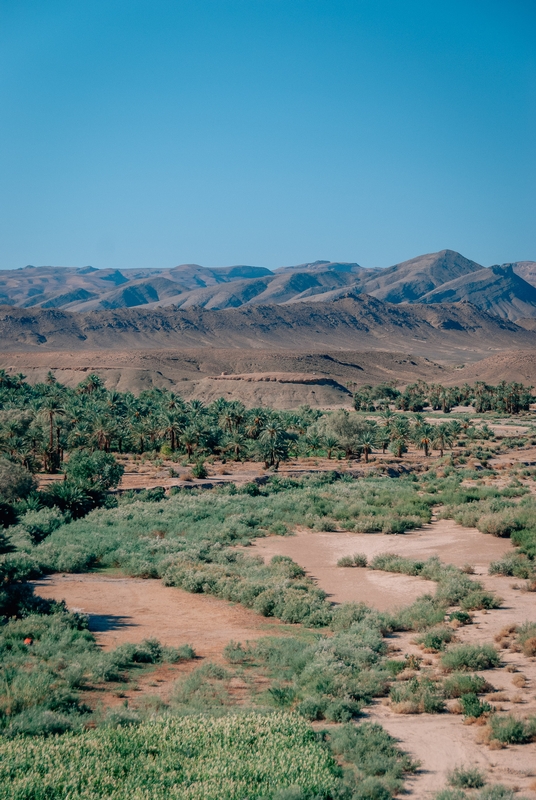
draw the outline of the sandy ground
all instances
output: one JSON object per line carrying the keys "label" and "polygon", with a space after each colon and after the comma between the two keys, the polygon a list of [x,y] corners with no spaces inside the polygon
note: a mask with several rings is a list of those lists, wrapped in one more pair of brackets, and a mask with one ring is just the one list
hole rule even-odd
{"label": "sandy ground", "polygon": [[89,614],[89,629],[96,633],[98,642],[107,650],[126,642],[138,643],[147,638],[156,637],[165,645],[177,647],[189,643],[200,657],[213,659],[221,658],[222,650],[230,640],[243,641],[277,633],[281,625],[277,621],[264,618],[249,610],[206,595],[188,593],[178,588],[164,586],[161,581],[107,576],[99,574],[64,575],[56,574],[35,582],[36,593],[45,598],[64,599],[69,607]]}
{"label": "sandy ground", "polygon": [[[268,559],[277,554],[288,555],[302,565],[335,602],[362,601],[383,610],[408,604],[423,592],[435,592],[435,584],[411,577],[354,568],[339,568],[335,565],[340,557],[358,552],[366,553],[369,559],[380,553],[392,552],[412,558],[425,559],[434,556],[458,566],[473,564],[477,578],[504,599],[501,608],[491,612],[476,612],[474,624],[458,630],[457,639],[473,643],[490,643],[505,626],[536,620],[536,596],[511,587],[517,582],[510,578],[487,576],[489,563],[513,549],[509,540],[487,536],[472,528],[464,528],[449,520],[437,520],[419,530],[398,536],[341,532],[322,533],[300,530],[292,537],[275,536],[256,541],[252,549]],[[536,797],[536,792],[530,789],[536,778],[536,744],[510,747],[496,751],[478,743],[479,727],[464,725],[461,716],[453,714],[431,715],[402,715],[394,713],[389,706],[377,702],[367,712],[367,718],[380,722],[423,767],[407,783],[412,797],[429,799],[446,784],[448,771],[459,765],[477,765],[488,777],[489,782],[500,782],[512,787],[519,786],[526,797]],[[536,713],[536,660],[508,651],[503,656],[504,663],[527,677],[527,686],[522,690],[512,685],[513,674],[503,668],[482,673],[492,685],[509,699],[494,704],[504,711],[522,716]],[[392,646],[400,648],[401,655],[407,652],[422,653],[412,642],[415,634],[396,634],[390,637]],[[429,657],[437,668],[438,657]],[[493,693],[488,699],[493,703]]]}
{"label": "sandy ground", "polygon": [[[462,717],[456,714],[426,715],[403,715],[394,713],[389,706],[376,702],[367,712],[367,718],[380,722],[389,733],[397,738],[404,749],[421,762],[421,770],[408,781],[408,788],[414,797],[428,799],[446,785],[447,773],[455,767],[462,765],[476,766],[485,774],[489,783],[501,783],[513,788],[519,788],[524,797],[536,798],[536,743],[525,745],[511,745],[501,750],[493,750],[479,741],[482,727],[465,725]],[[501,667],[479,673],[498,691],[489,694],[485,699],[499,710],[522,717],[536,714],[536,659],[508,650],[501,650],[503,663]],[[516,583],[510,578],[481,575],[477,577],[489,588],[494,590],[504,599],[501,608],[490,612],[475,612],[473,624],[460,629],[457,634],[458,641],[470,643],[492,643],[505,626],[536,620],[536,595],[511,588]],[[404,652],[420,652],[412,642],[413,634],[398,634],[391,637],[392,643]],[[520,673],[528,679],[525,688],[516,687],[512,682]],[[428,656],[437,669],[438,658]],[[496,700],[494,695],[499,693],[500,700]]]}
{"label": "sandy ground", "polygon": [[334,602],[361,601],[384,611],[410,603],[423,593],[435,593],[435,583],[414,577],[356,568],[340,568],[336,566],[340,557],[364,552],[369,560],[380,553],[393,552],[406,557],[424,559],[434,556],[461,567],[466,564],[486,568],[491,561],[499,559],[511,549],[510,541],[484,535],[475,529],[462,527],[449,520],[437,520],[419,530],[400,535],[368,534],[344,532],[312,532],[306,529],[298,530],[294,536],[274,536],[256,540],[251,549],[268,560],[275,555],[287,555],[301,565],[319,584]]}
{"label": "sandy ground", "polygon": [[[436,520],[421,530],[397,536],[335,532],[328,533],[299,530],[295,536],[283,537],[275,536],[257,541],[248,551],[268,558],[278,553],[292,556],[336,601],[357,600],[385,609],[407,604],[422,593],[435,590],[434,584],[415,578],[361,569],[336,568],[338,557],[362,551],[370,557],[383,551],[421,559],[434,555],[459,566],[471,562],[480,580],[504,598],[500,610],[474,613],[474,623],[457,631],[459,641],[491,643],[504,626],[536,619],[536,595],[520,591],[513,579],[487,576],[488,563],[511,549],[510,541],[483,535],[476,530],[459,526],[448,520]],[[69,607],[80,609],[90,614],[90,626],[105,649],[154,635],[167,645],[191,644],[200,656],[219,660],[228,640],[243,641],[286,630],[289,626],[265,619],[248,610],[205,595],[193,595],[176,588],[164,587],[161,582],[95,574],[83,575],[55,575],[35,583],[39,595],[65,599]],[[368,718],[379,722],[399,740],[400,746],[421,762],[420,771],[407,782],[411,798],[429,800],[446,785],[447,771],[458,765],[476,765],[486,773],[489,782],[500,782],[520,789],[525,797],[536,798],[536,744],[508,747],[502,750],[490,750],[486,744],[479,743],[482,727],[465,725],[459,714],[421,715],[399,715],[379,700],[365,712]],[[499,702],[495,701],[493,693],[486,698],[501,710],[523,716],[536,713],[536,661],[508,649],[502,650],[504,666],[481,674],[501,693]],[[163,666],[139,682],[144,694],[166,696],[180,672],[194,667]],[[409,651],[422,654],[413,641],[414,634],[404,633],[390,636],[391,646],[399,649],[400,657]],[[511,681],[519,672],[527,677],[526,687],[518,688]],[[438,656],[427,656],[432,670],[438,671]],[[136,701],[131,690],[120,695]],[[116,704],[119,700],[106,698],[106,704]]]}

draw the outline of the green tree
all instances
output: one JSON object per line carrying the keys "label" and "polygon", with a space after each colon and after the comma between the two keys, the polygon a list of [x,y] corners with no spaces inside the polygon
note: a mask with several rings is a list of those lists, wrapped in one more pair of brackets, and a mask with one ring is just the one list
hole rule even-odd
{"label": "green tree", "polygon": [[70,457],[65,468],[65,473],[69,481],[87,491],[93,491],[102,492],[116,487],[119,483],[124,472],[124,467],[118,463],[112,454],[101,451],[90,453],[86,451],[75,451]]}

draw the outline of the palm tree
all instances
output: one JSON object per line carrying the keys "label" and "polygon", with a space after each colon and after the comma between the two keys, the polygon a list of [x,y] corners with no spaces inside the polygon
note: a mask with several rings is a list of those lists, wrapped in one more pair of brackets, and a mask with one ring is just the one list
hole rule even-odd
{"label": "palm tree", "polygon": [[97,449],[102,450],[106,452],[110,452],[112,439],[117,435],[117,429],[112,418],[106,414],[97,414],[90,422],[92,437],[93,441],[96,443]]}
{"label": "palm tree", "polygon": [[357,441],[358,446],[364,456],[365,463],[368,463],[370,454],[377,445],[378,441],[378,432],[373,426],[363,431],[358,438]]}
{"label": "palm tree", "polygon": [[54,473],[59,465],[59,458],[60,444],[58,438],[56,453],[54,447],[54,440],[55,424],[57,417],[65,415],[65,413],[60,396],[55,394],[51,394],[44,398],[41,407],[41,413],[47,420],[49,427],[49,437],[48,456],[46,460],[46,468]]}
{"label": "palm tree", "polygon": [[163,411],[160,418],[162,427],[162,431],[165,436],[169,437],[171,449],[173,453],[176,449],[177,440],[184,429],[184,417],[175,411],[167,409]]}
{"label": "palm tree", "polygon": [[225,447],[225,450],[230,450],[233,452],[235,461],[239,461],[240,459],[241,452],[245,449],[247,441],[243,433],[239,431],[235,431],[229,438]]}
{"label": "palm tree", "polygon": [[80,394],[92,394],[96,392],[102,392],[104,389],[104,384],[102,380],[98,375],[94,374],[90,374],[85,380],[78,384],[77,391]]}
{"label": "palm tree", "polygon": [[289,436],[277,418],[274,417],[268,421],[259,437],[259,445],[266,467],[273,466],[277,469],[281,460],[287,459],[288,453],[288,442]]}
{"label": "palm tree", "polygon": [[433,426],[425,422],[415,425],[413,436],[414,440],[418,447],[423,449],[425,457],[428,457],[434,435],[434,430]]}
{"label": "palm tree", "polygon": [[188,459],[190,459],[194,450],[197,446],[198,442],[198,431],[191,426],[183,431],[180,436],[179,440],[181,444],[185,447],[187,453]]}
{"label": "palm tree", "polygon": [[328,459],[331,459],[333,449],[337,448],[339,444],[338,438],[332,434],[327,434],[324,438],[324,445],[326,449]]}
{"label": "palm tree", "polygon": [[453,441],[453,435],[451,426],[447,423],[443,423],[436,426],[432,438],[432,443],[440,452],[440,457],[443,457],[444,451],[445,448],[451,446]]}
{"label": "palm tree", "polygon": [[322,440],[319,434],[313,431],[307,435],[305,439],[305,442],[308,448],[314,455],[317,451],[321,449],[322,444]]}
{"label": "palm tree", "polygon": [[392,439],[389,445],[390,450],[396,457],[401,458],[403,453],[407,453],[407,441],[405,437],[398,437]]}

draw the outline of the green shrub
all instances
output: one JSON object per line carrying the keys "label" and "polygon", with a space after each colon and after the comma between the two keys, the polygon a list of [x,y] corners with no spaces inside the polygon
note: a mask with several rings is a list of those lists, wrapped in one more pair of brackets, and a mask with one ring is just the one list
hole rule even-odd
{"label": "green shrub", "polygon": [[460,789],[444,789],[439,792],[435,795],[434,800],[466,800],[467,796],[465,792]]}
{"label": "green shrub", "polygon": [[477,795],[478,800],[514,800],[517,796],[517,800],[526,800],[513,792],[513,790],[510,788],[500,784],[495,784],[484,787]]}
{"label": "green shrub", "polygon": [[37,511],[29,511],[19,518],[19,525],[30,537],[34,543],[38,543],[48,536],[65,522],[65,518],[62,512],[57,508],[44,508]]}
{"label": "green shrub", "polygon": [[417,642],[423,646],[427,651],[438,652],[445,649],[445,645],[451,642],[453,637],[453,632],[451,628],[441,627],[428,631],[417,638]]}
{"label": "green shrub", "polygon": [[478,675],[470,675],[461,673],[459,674],[452,674],[447,677],[443,684],[443,693],[446,698],[458,698],[464,695],[471,694],[479,694],[490,691],[492,687],[484,678]]}
{"label": "green shrub", "polygon": [[474,789],[480,788],[485,785],[486,781],[482,773],[475,767],[456,767],[455,769],[448,773],[448,781],[451,786],[464,789]]}
{"label": "green shrub", "polygon": [[524,744],[533,741],[536,737],[536,717],[532,717],[526,720],[516,718],[511,715],[502,716],[494,715],[489,721],[491,736],[492,738],[506,744]]}
{"label": "green shrub", "polygon": [[529,560],[525,554],[519,553],[512,553],[505,556],[499,560],[491,563],[488,570],[490,575],[496,574],[524,579],[531,577],[534,573],[534,564]]}
{"label": "green shrub", "polygon": [[463,625],[471,624],[472,620],[471,616],[465,611],[458,610],[460,611],[454,611],[449,614],[449,621],[455,621],[455,620],[459,622]]}
{"label": "green shrub", "polygon": [[493,711],[492,706],[487,703],[480,700],[476,694],[472,693],[468,693],[460,695],[460,701],[464,715],[467,717],[478,718],[484,714]]}
{"label": "green shrub", "polygon": [[348,776],[352,798],[356,797],[355,791],[362,791],[361,798],[387,798],[401,790],[405,775],[414,772],[418,766],[409,756],[399,749],[395,740],[377,723],[363,722],[357,725],[348,724],[329,731],[329,743],[334,753],[348,765]]}
{"label": "green shrub", "polygon": [[496,649],[490,645],[480,645],[462,644],[454,647],[444,653],[441,658],[441,663],[444,668],[451,671],[460,671],[481,670],[490,669],[498,666],[500,662],[500,656]]}
{"label": "green shrub", "polygon": [[192,468],[191,472],[194,477],[198,479],[203,479],[208,476],[208,472],[205,466],[204,462],[197,462]]}
{"label": "green shrub", "polygon": [[416,677],[406,682],[393,684],[390,690],[390,696],[394,711],[401,713],[439,713],[443,711],[445,706],[441,691],[441,687],[428,678],[424,677],[420,678]]}

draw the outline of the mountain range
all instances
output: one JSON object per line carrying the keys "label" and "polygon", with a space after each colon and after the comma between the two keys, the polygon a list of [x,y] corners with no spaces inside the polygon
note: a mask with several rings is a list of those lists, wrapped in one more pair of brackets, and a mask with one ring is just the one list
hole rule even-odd
{"label": "mountain range", "polygon": [[59,309],[0,307],[0,338],[3,352],[29,350],[137,350],[145,348],[173,348],[177,350],[203,347],[249,349],[273,348],[318,352],[333,350],[364,350],[403,351],[445,361],[473,361],[500,350],[535,348],[536,334],[510,321],[480,310],[468,303],[394,304],[348,288],[341,296],[323,302],[319,299],[275,305],[243,305],[238,308],[221,309],[164,307],[104,309],[86,312],[75,312]]}
{"label": "mountain range", "polygon": [[391,304],[416,304],[420,306],[456,303],[469,303],[482,312],[512,321],[536,320],[536,262],[526,261],[485,267],[450,249],[425,255],[384,268],[365,268],[356,263],[319,261],[271,270],[256,266],[238,266],[210,268],[192,264],[181,265],[170,269],[126,269],[122,270],[67,267],[28,266],[20,269],[0,271],[0,304],[28,309],[60,310],[75,312],[106,311],[142,307],[146,310],[166,307],[183,310],[205,309],[213,311],[270,306],[325,304],[362,295]]}

